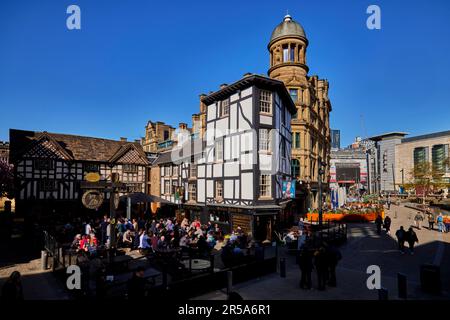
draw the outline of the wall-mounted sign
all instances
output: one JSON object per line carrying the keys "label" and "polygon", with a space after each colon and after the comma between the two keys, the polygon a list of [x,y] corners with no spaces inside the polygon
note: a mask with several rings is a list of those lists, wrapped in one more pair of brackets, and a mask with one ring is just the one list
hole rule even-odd
{"label": "wall-mounted sign", "polygon": [[85,174],[85,179],[86,181],[94,183],[100,181],[101,177],[99,173],[95,172],[89,172]]}
{"label": "wall-mounted sign", "polygon": [[288,198],[295,198],[295,181],[283,181],[282,188],[283,198],[287,199]]}
{"label": "wall-mounted sign", "polygon": [[85,207],[89,209],[98,209],[102,204],[104,200],[104,193],[98,190],[88,190],[83,194],[82,198],[82,202]]}

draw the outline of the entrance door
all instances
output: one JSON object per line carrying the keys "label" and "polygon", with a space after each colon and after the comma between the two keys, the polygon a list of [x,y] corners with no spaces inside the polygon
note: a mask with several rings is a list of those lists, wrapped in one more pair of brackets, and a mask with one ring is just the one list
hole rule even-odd
{"label": "entrance door", "polygon": [[256,216],[255,219],[255,223],[254,234],[255,240],[260,241],[262,241],[267,240],[272,241],[273,228],[273,216]]}

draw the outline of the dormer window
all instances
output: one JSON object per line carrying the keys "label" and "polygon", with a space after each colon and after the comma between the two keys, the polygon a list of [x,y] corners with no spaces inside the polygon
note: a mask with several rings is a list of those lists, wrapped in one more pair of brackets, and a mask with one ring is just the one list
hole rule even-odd
{"label": "dormer window", "polygon": [[222,100],[219,104],[219,117],[224,117],[229,115],[229,99],[224,99],[226,100]]}

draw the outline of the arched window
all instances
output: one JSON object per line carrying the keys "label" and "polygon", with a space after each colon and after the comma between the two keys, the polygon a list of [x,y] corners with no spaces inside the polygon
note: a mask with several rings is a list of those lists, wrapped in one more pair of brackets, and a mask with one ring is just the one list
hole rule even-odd
{"label": "arched window", "polygon": [[298,159],[294,159],[292,160],[291,161],[291,173],[293,177],[294,178],[298,178],[300,175],[300,164]]}

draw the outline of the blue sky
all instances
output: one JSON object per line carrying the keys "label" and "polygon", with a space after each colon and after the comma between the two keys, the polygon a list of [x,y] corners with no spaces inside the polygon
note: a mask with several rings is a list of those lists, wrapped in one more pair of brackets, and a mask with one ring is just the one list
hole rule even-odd
{"label": "blue sky", "polygon": [[[304,27],[310,42],[306,56],[311,73],[330,80],[330,97],[332,102],[331,127],[341,130],[343,145],[349,144],[355,136],[368,136],[394,130],[405,131],[414,135],[450,129],[450,105],[448,97],[450,90],[450,2],[446,0],[370,0],[320,0],[316,1],[298,0],[157,1],[143,0],[1,0],[0,8],[0,140],[8,140],[8,128],[15,128],[77,134],[117,139],[122,136],[134,139],[144,135],[144,126],[148,120],[165,121],[175,126],[180,122],[191,122],[191,115],[199,110],[198,94],[218,89],[219,84],[235,82],[246,72],[266,74],[269,61],[267,46],[273,28],[281,21],[287,10]],[[81,7],[82,30],[69,31],[66,27],[66,8],[73,3]],[[382,14],[382,29],[371,31],[366,28],[366,9],[371,4],[380,5]]]}

